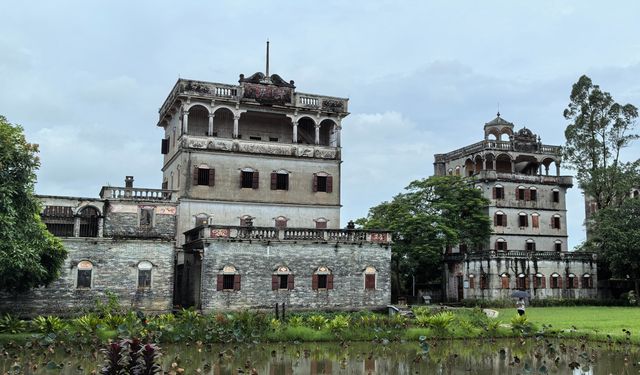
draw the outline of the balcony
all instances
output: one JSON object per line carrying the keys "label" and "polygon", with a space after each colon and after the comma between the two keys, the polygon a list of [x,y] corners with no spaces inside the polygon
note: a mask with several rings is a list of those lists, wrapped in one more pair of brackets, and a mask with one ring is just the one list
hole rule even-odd
{"label": "balcony", "polygon": [[[435,154],[435,162],[445,162],[461,158],[483,151],[511,152],[510,151],[520,152],[514,148],[514,143],[510,141],[485,140],[473,144],[450,152],[445,154]],[[561,146],[547,145],[542,144],[537,150],[528,151],[525,153],[534,154],[540,154],[544,155],[557,156],[561,154]]]}
{"label": "balcony", "polygon": [[102,186],[100,193],[100,198],[112,200],[127,200],[158,201],[172,202],[175,201],[172,190],[159,189],[123,187]]}
{"label": "balcony", "polygon": [[253,154],[273,155],[282,156],[290,156],[302,158],[306,158],[329,159],[329,160],[340,159],[340,149],[337,147],[292,143],[284,143],[260,141],[214,137],[187,135],[183,135],[181,139],[182,147],[194,149],[203,149],[219,151],[237,152]]}
{"label": "balcony", "polygon": [[596,261],[598,256],[594,253],[586,252],[567,252],[545,251],[510,250],[501,251],[493,250],[485,250],[476,252],[464,253],[456,253],[444,254],[444,260],[448,262],[457,262],[465,260],[474,260],[472,261],[495,259],[524,259],[535,260],[566,261]]}
{"label": "balcony", "polygon": [[185,239],[187,244],[199,241],[208,240],[252,240],[286,242],[344,243],[372,243],[386,245],[391,244],[391,232],[383,231],[354,230],[344,229],[289,228],[259,227],[226,226],[208,225],[198,227],[185,232]]}
{"label": "balcony", "polygon": [[479,180],[494,181],[498,180],[503,181],[511,181],[521,183],[549,185],[556,185],[569,187],[573,186],[573,176],[561,176],[539,175],[529,175],[514,173],[500,173],[493,170],[483,170],[473,175],[473,177]]}

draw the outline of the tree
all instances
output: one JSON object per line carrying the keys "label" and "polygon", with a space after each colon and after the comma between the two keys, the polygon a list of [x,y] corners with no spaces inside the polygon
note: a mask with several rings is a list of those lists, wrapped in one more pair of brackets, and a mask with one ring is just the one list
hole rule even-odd
{"label": "tree", "polygon": [[443,269],[442,254],[445,247],[465,244],[471,248],[485,244],[491,232],[491,222],[485,210],[489,203],[469,180],[456,176],[443,176],[413,181],[405,188],[406,192],[398,194],[389,202],[384,202],[370,209],[366,218],[358,219],[357,223],[368,229],[386,229],[392,231],[392,263],[391,267],[393,291],[396,296],[405,293],[409,288],[409,277],[414,276],[422,282],[439,280]]}
{"label": "tree", "polygon": [[610,207],[602,209],[595,214],[593,219],[591,239],[587,243],[587,247],[597,250],[608,264],[612,272],[617,276],[625,278],[628,276],[634,283],[636,297],[640,292],[640,238],[640,199],[626,199],[617,207]]}
{"label": "tree", "polygon": [[31,288],[46,285],[57,279],[67,253],[60,240],[49,233],[40,218],[40,203],[34,195],[35,172],[39,166],[38,151],[37,145],[28,143],[25,138],[21,127],[8,122],[5,117],[0,115],[0,291],[21,292]]}
{"label": "tree", "polygon": [[631,188],[639,182],[638,175],[639,161],[625,162],[620,161],[620,151],[639,137],[635,132],[635,121],[638,116],[638,109],[630,104],[621,105],[615,102],[610,94],[601,90],[598,85],[594,85],[589,77],[583,75],[573,86],[568,107],[564,110],[564,117],[571,122],[565,130],[566,144],[564,148],[564,161],[577,172],[577,180],[586,195],[595,201],[598,209],[620,205],[628,195]]}

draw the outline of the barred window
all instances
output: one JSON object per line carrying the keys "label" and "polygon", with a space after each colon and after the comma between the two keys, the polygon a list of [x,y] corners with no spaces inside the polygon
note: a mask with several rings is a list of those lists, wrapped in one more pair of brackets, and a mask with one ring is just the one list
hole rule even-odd
{"label": "barred window", "polygon": [[151,288],[151,280],[152,264],[147,261],[143,261],[138,264],[138,288],[140,289]]}
{"label": "barred window", "polygon": [[82,261],[78,263],[77,270],[77,288],[91,288],[92,275],[92,271],[93,267],[92,263],[88,261]]}
{"label": "barred window", "polygon": [[97,209],[93,207],[84,207],[80,212],[80,226],[79,237],[98,237],[98,229],[99,213]]}
{"label": "barred window", "polygon": [[50,233],[51,233],[55,236],[62,237],[74,237],[74,222],[75,220],[72,207],[58,206],[46,206],[42,214],[42,219]]}

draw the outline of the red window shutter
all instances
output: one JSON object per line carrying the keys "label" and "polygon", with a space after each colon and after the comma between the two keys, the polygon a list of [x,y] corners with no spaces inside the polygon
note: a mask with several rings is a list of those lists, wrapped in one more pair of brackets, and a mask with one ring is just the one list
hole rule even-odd
{"label": "red window shutter", "polygon": [[235,275],[234,276],[234,290],[241,290],[241,275],[237,274]]}
{"label": "red window shutter", "polygon": [[527,189],[525,191],[525,200],[528,201],[530,200],[530,191],[531,190]]}
{"label": "red window shutter", "polygon": [[576,289],[580,288],[579,287],[579,279],[578,277],[574,277],[573,280],[573,287]]}
{"label": "red window shutter", "polygon": [[532,215],[532,227],[535,228],[539,228],[539,216],[535,215]]}
{"label": "red window shutter", "polygon": [[318,177],[316,173],[313,174],[312,185],[312,190],[313,192],[317,192],[318,191],[317,189],[318,181]]}
{"label": "red window shutter", "polygon": [[198,185],[198,176],[199,168],[197,167],[195,167],[193,173],[193,185],[196,186]]}
{"label": "red window shutter", "polygon": [[375,289],[375,275],[373,274],[366,274],[365,277],[365,289]]}
{"label": "red window shutter", "polygon": [[333,181],[333,176],[327,176],[326,183],[326,192],[328,193],[332,193]]}
{"label": "red window shutter", "polygon": [[498,216],[496,213],[494,216],[494,225],[497,226],[498,224]]}
{"label": "red window shutter", "polygon": [[271,190],[276,190],[277,184],[277,173],[271,173]]}
{"label": "red window shutter", "polygon": [[507,215],[505,214],[506,215],[502,215],[502,225],[506,227],[507,225]]}
{"label": "red window shutter", "polygon": [[215,184],[215,170],[214,168],[210,168],[209,171],[209,186],[214,186]]}
{"label": "red window shutter", "polygon": [[243,188],[243,187],[244,172],[240,170],[239,178],[239,187],[242,188]]}
{"label": "red window shutter", "polygon": [[563,288],[562,277],[560,276],[557,277],[558,283],[558,288],[562,289]]}
{"label": "red window shutter", "polygon": [[543,275],[543,277],[541,277],[541,288],[544,288],[542,289],[546,288],[546,279]]}
{"label": "red window shutter", "polygon": [[293,274],[289,274],[288,276],[287,283],[287,287],[289,290],[293,290],[294,288],[294,276]]}
{"label": "red window shutter", "polygon": [[313,290],[317,290],[318,288],[318,276],[317,274],[313,274],[312,277],[312,288]]}
{"label": "red window shutter", "polygon": [[498,250],[498,242],[496,242],[498,241],[494,242],[494,250]]}
{"label": "red window shutter", "polygon": [[557,229],[561,229],[560,218],[558,218],[560,217],[556,218],[556,222],[557,226],[556,227]]}
{"label": "red window shutter", "polygon": [[530,277],[531,276],[527,275],[525,277],[525,289],[529,289],[530,285]]}
{"label": "red window shutter", "polygon": [[519,188],[516,187],[515,192],[516,201],[517,200],[519,200]]}
{"label": "red window shutter", "polygon": [[259,173],[258,171],[254,171],[253,174],[252,188],[254,189],[258,189],[259,187]]}
{"label": "red window shutter", "polygon": [[496,187],[493,187],[493,193],[492,191],[493,197],[493,199],[496,199],[497,196],[496,191]]}
{"label": "red window shutter", "polygon": [[277,275],[272,275],[272,290],[278,290],[279,288],[279,276]]}
{"label": "red window shutter", "polygon": [[524,216],[524,219],[525,227],[528,227],[529,223],[528,225],[528,216]]}
{"label": "red window shutter", "polygon": [[223,275],[217,275],[217,277],[216,290],[219,291],[223,290]]}
{"label": "red window shutter", "polygon": [[329,274],[328,276],[327,274],[327,289],[333,289],[333,274]]}
{"label": "red window shutter", "polygon": [[469,278],[469,288],[471,289],[475,289],[475,278]]}

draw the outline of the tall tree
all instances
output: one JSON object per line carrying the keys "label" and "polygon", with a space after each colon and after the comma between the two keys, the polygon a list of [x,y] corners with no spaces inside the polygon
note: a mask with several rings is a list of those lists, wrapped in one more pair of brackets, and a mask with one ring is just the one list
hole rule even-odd
{"label": "tall tree", "polygon": [[57,279],[67,253],[59,240],[48,232],[40,217],[40,204],[34,195],[35,172],[39,166],[38,151],[37,145],[28,143],[25,138],[21,127],[8,122],[5,117],[0,116],[0,291],[19,292],[47,284]]}
{"label": "tall tree", "polygon": [[577,180],[586,195],[595,201],[598,209],[619,205],[627,197],[632,186],[638,183],[638,173],[639,161],[625,162],[620,160],[621,150],[640,137],[635,132],[638,109],[630,104],[621,105],[615,102],[610,94],[601,90],[589,77],[583,75],[573,86],[568,107],[564,110],[564,117],[570,122],[565,131],[566,144],[564,148],[564,162],[577,171]]}
{"label": "tall tree", "polygon": [[587,244],[591,248],[597,250],[608,264],[612,272],[616,275],[624,278],[628,277],[633,281],[636,296],[640,295],[640,250],[640,199],[627,199],[618,207],[610,207],[602,209],[595,214],[593,220],[591,238]]}
{"label": "tall tree", "polygon": [[456,176],[443,176],[413,181],[405,188],[406,192],[398,194],[389,202],[384,202],[370,209],[367,217],[358,219],[357,223],[368,229],[386,229],[392,231],[393,240],[392,251],[392,281],[394,296],[404,294],[409,288],[410,277],[415,276],[422,282],[435,281],[441,278],[443,268],[442,255],[445,247],[466,244],[471,248],[485,244],[491,232],[491,222],[485,210],[489,203],[469,180]]}

